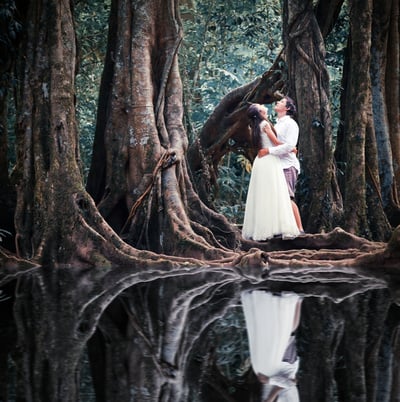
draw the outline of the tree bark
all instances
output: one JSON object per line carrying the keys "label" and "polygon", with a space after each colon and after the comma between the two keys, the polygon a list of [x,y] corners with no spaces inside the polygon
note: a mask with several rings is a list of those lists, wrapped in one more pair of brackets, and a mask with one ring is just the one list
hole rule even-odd
{"label": "tree bark", "polygon": [[123,241],[102,218],[93,201],[84,188],[80,168],[80,161],[74,99],[75,65],[76,61],[75,38],[70,4],[65,2],[61,4],[51,0],[38,0],[30,4],[26,24],[26,35],[20,51],[25,57],[20,57],[21,85],[18,97],[19,104],[17,129],[18,149],[18,158],[14,176],[18,194],[15,218],[17,252],[19,256],[47,265],[68,264],[108,265],[112,263],[136,263],[140,259],[159,260],[160,256],[144,252],[139,253]]}
{"label": "tree bark", "polygon": [[319,25],[322,36],[326,38],[334,27],[343,5],[344,0],[338,0],[330,1],[322,0],[317,3],[315,11],[315,15]]}
{"label": "tree bark", "polygon": [[8,249],[15,252],[15,247],[13,239],[15,234],[13,218],[15,210],[16,192],[10,177],[10,151],[11,145],[9,142],[9,109],[11,94],[14,88],[12,77],[12,72],[15,65],[16,53],[16,49],[20,36],[20,31],[18,23],[16,21],[16,7],[10,2],[3,5],[1,21],[2,27],[0,34],[0,52],[1,56],[0,65],[0,190],[0,232],[0,240],[2,245]]}
{"label": "tree bark", "polygon": [[[400,192],[400,145],[398,139],[398,134],[400,130],[400,78],[398,72],[400,69],[400,45],[399,22],[399,3],[395,1],[389,2],[390,8],[386,2],[383,9],[386,17],[383,21],[388,25],[384,25],[383,30],[385,34],[384,43],[386,46],[385,73],[382,91],[385,93],[385,103],[387,110],[387,121],[391,150],[391,154],[393,169],[392,187],[388,205],[386,209],[389,220],[394,227],[400,224],[400,212],[399,214],[400,202],[399,196]],[[380,2],[377,2],[376,12],[382,15],[383,11],[378,9]]]}
{"label": "tree bark", "polygon": [[[243,121],[243,113],[247,102],[269,103],[279,98],[276,89],[288,92],[298,103],[300,129],[299,152],[302,167],[297,196],[307,232],[329,231],[338,224],[355,234],[359,228],[363,235],[378,240],[388,240],[393,227],[398,225],[398,196],[393,174],[384,165],[396,167],[397,143],[392,146],[388,139],[389,131],[380,122],[386,121],[386,113],[382,117],[374,111],[375,121],[372,120],[373,110],[379,110],[379,99],[385,99],[395,132],[399,121],[397,79],[393,74],[386,76],[378,69],[381,78],[374,81],[375,85],[371,87],[370,70],[371,63],[370,48],[362,50],[359,45],[368,47],[371,42],[371,31],[378,40],[372,41],[372,50],[378,59],[384,55],[380,42],[386,43],[388,28],[382,21],[388,21],[387,11],[391,10],[390,27],[391,36],[396,37],[398,22],[396,7],[389,2],[381,8],[378,1],[375,7],[380,16],[371,16],[372,3],[359,4],[351,8],[354,21],[350,23],[355,31],[350,36],[358,36],[355,55],[350,42],[348,52],[350,60],[357,60],[351,67],[351,73],[344,67],[344,97],[342,101],[344,128],[345,133],[338,133],[337,149],[334,157],[332,125],[329,101],[329,79],[325,63],[324,38],[330,33],[343,2],[319,2],[314,10],[313,2],[303,3],[287,1],[284,19],[284,40],[287,45],[283,55],[278,56],[277,63],[285,60],[288,66],[288,72],[274,66],[261,78],[248,85],[233,91],[222,100],[208,120],[199,136],[190,147],[188,153],[196,187],[202,199],[209,205],[213,206],[213,192],[218,174],[218,166],[223,156],[230,152],[242,153],[250,160],[254,158],[248,138],[248,132]],[[394,102],[387,102],[384,92],[389,76],[393,83],[388,91]],[[368,13],[367,25],[358,26],[359,13]],[[398,46],[394,44],[391,51],[395,67],[398,61],[396,57]],[[343,145],[343,134],[348,144],[353,135],[354,145]],[[363,144],[368,144],[364,152],[359,152],[361,137]],[[381,182],[386,168],[386,184]],[[369,95],[360,95],[363,90],[369,91]],[[377,96],[372,99],[371,88]],[[362,52],[362,63],[357,62]],[[393,147],[393,159],[389,154]],[[376,136],[383,138],[377,143]],[[345,153],[343,146],[350,148]],[[377,154],[381,155],[378,165]],[[359,170],[365,165],[364,172]],[[357,76],[357,82],[351,78]],[[314,168],[321,165],[321,170]]]}
{"label": "tree bark", "polygon": [[182,35],[177,2],[172,0],[166,2],[155,0],[144,2],[122,1],[113,1],[106,65],[103,76],[100,96],[104,101],[101,106],[96,133],[93,161],[88,179],[88,190],[97,201],[98,209],[116,231],[130,244],[134,246],[172,255],[194,256],[205,259],[214,259],[230,255],[228,248],[234,248],[238,241],[238,232],[225,218],[207,207],[199,198],[192,185],[186,155],[188,143],[183,124],[182,85],[179,73],[177,54]]}
{"label": "tree bark", "polygon": [[18,337],[19,346],[24,352],[18,366],[19,370],[23,374],[25,389],[25,400],[31,402],[61,401],[72,402],[78,400],[79,388],[79,363],[85,343],[85,338],[80,333],[80,321],[72,311],[78,306],[70,299],[62,297],[59,286],[63,286],[47,280],[46,276],[36,275],[36,276],[22,280],[16,300],[15,311],[17,317]]}
{"label": "tree bark", "polygon": [[[133,249],[121,240],[102,218],[83,186],[79,165],[79,154],[74,101],[75,55],[75,37],[70,3],[53,0],[39,0],[29,3],[26,25],[26,33],[21,50],[23,57],[21,84],[18,100],[20,104],[17,132],[18,144],[18,161],[15,174],[18,195],[15,219],[17,250],[20,257],[40,263],[42,272],[31,281],[28,277],[19,279],[20,293],[16,303],[16,323],[19,335],[19,347],[24,351],[20,367],[25,376],[25,397],[27,401],[72,401],[78,398],[78,383],[76,375],[87,339],[94,329],[101,312],[120,291],[131,285],[131,277],[146,267],[146,262],[167,272],[174,265],[159,255]],[[56,274],[65,265],[74,272],[87,269],[88,277],[59,283]],[[113,287],[96,288],[104,272],[109,270],[118,276],[109,279]],[[0,249],[0,255],[12,273],[16,262]],[[111,264],[130,265],[121,271],[111,269]],[[191,258],[179,259],[180,263],[197,263]],[[1,270],[5,282],[10,280],[7,270]]]}
{"label": "tree bark", "polygon": [[[221,316],[228,307],[237,303],[238,292],[243,289],[259,288],[274,291],[289,290],[304,295],[317,295],[330,298],[338,303],[351,296],[375,289],[392,289],[396,298],[400,229],[398,235],[388,246],[353,236],[340,230],[326,235],[309,235],[314,242],[315,251],[305,250],[300,238],[295,244],[300,250],[268,251],[263,253],[268,265],[262,267],[258,259],[253,266],[243,259],[232,268],[232,262],[212,267],[187,268],[153,263],[111,268],[61,267],[30,268],[30,273],[20,276],[15,308],[22,361],[19,372],[24,374],[27,401],[72,401],[77,394],[79,362],[89,338],[97,327],[97,334],[101,334],[100,342],[92,338],[90,344],[95,350],[93,364],[94,380],[99,400],[117,396],[122,401],[129,400],[128,389],[141,394],[144,384],[150,387],[152,396],[168,401],[186,401],[190,386],[189,380],[195,378],[191,359],[206,352],[202,343],[197,345],[198,338],[206,335],[210,324]],[[1,289],[13,277],[0,280]],[[383,264],[382,252],[387,254],[387,265]],[[357,251],[362,259],[351,260]],[[374,255],[379,255],[379,264],[372,260]],[[214,394],[218,388],[217,382],[212,385]],[[342,244],[343,250],[330,249]]]}
{"label": "tree bark", "polygon": [[[314,298],[305,299],[302,306],[302,319],[299,332],[299,350],[302,366],[298,380],[300,391],[301,400],[326,401],[358,401],[389,400],[391,392],[389,383],[385,380],[396,373],[390,364],[381,366],[382,359],[390,361],[396,357],[395,349],[386,341],[396,334],[399,323],[399,316],[398,309],[391,304],[390,296],[386,291],[376,290],[366,294],[362,294],[338,304],[333,303],[329,300]],[[311,375],[311,371],[320,373],[317,377]]]}
{"label": "tree bark", "polygon": [[[367,152],[370,147],[377,149],[372,118],[372,106],[370,68],[371,54],[370,50],[371,38],[372,10],[372,1],[351,4],[350,23],[350,39],[348,49],[349,63],[345,65],[344,75],[349,74],[345,78],[345,98],[343,108],[344,114],[343,121],[345,122],[343,139],[339,140],[340,147],[337,152],[340,161],[344,160],[343,156],[346,155],[346,161],[344,175],[344,184],[342,190],[345,202],[345,213],[342,226],[352,233],[358,231],[365,236],[372,236],[371,229],[367,219],[368,212],[367,189],[365,184],[369,182],[374,184],[373,194],[380,185],[372,153]],[[375,205],[374,213],[376,218],[382,210],[382,206]],[[359,24],[360,15],[363,16],[363,25]],[[382,230],[377,235],[381,235]]]}
{"label": "tree bark", "polygon": [[[320,19],[317,23],[311,3],[298,5],[294,2],[289,2],[290,12],[284,16],[286,49],[278,58],[273,66],[259,79],[248,85],[231,92],[219,104],[204,126],[198,138],[190,147],[188,153],[197,188],[202,199],[212,206],[212,189],[215,185],[218,174],[218,166],[223,156],[230,152],[242,153],[250,160],[254,160],[254,153],[250,146],[249,135],[244,117],[247,102],[264,103],[271,103],[283,95],[279,92],[292,92],[291,96],[296,98],[299,106],[299,120],[301,132],[299,148],[304,176],[298,198],[302,206],[307,232],[331,230],[343,215],[342,197],[337,182],[332,146],[331,117],[329,107],[329,82],[324,59],[324,46],[318,22],[326,36],[333,25],[335,16],[340,8],[341,1],[328,4],[320,3],[317,12]],[[307,26],[313,29],[296,30],[298,26]],[[289,72],[281,66],[287,62]],[[314,166],[322,164],[321,170],[316,170]],[[325,173],[322,177],[319,172]]]}
{"label": "tree bark", "polygon": [[303,174],[299,179],[298,197],[305,226],[307,231],[312,232],[331,230],[334,223],[340,220],[343,213],[343,203],[336,179],[336,169],[333,159],[332,134],[331,128],[332,122],[329,100],[329,78],[325,63],[325,50],[323,38],[312,7],[312,2],[287,1],[284,8],[284,42],[286,46],[287,61],[288,65],[289,95],[296,100],[298,109],[298,120],[301,130],[299,138],[299,156]]}
{"label": "tree bark", "polygon": [[[17,249],[20,256],[41,259],[48,262],[65,261],[67,256],[76,252],[75,238],[69,234],[75,233],[74,226],[78,219],[76,198],[85,198],[79,168],[79,156],[74,104],[73,100],[74,94],[73,90],[75,71],[75,39],[71,11],[68,3],[61,3],[45,0],[31,3],[27,20],[27,34],[21,51],[27,54],[21,69],[24,73],[20,90],[17,133],[19,158],[17,162],[16,170],[18,197],[15,221]],[[65,211],[63,219],[59,219],[58,211]]]}

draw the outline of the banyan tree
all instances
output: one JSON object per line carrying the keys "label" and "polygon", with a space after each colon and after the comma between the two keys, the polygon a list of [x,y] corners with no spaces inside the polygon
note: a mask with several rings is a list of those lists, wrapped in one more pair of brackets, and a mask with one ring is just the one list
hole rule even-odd
{"label": "banyan tree", "polygon": [[[324,400],[337,391],[346,396],[355,389],[363,402],[383,393],[395,396],[398,389],[396,370],[398,351],[398,310],[399,212],[399,31],[398,2],[374,0],[325,2],[284,0],[282,11],[282,53],[263,75],[223,96],[196,139],[190,144],[183,121],[184,105],[178,54],[183,35],[178,0],[111,0],[107,48],[100,88],[92,160],[86,184],[82,176],[76,108],[75,80],[79,62],[72,1],[32,0],[2,4],[0,120],[1,235],[9,232],[13,240],[0,249],[1,372],[0,399],[8,401],[11,388],[17,401],[76,401],[80,399],[82,361],[87,358],[96,401],[131,401],[244,400],[258,391],[250,370],[234,380],[224,376],[217,363],[214,343],[207,342],[214,326],[238,301],[240,290],[259,287],[295,291],[306,297],[302,328],[304,361],[311,362],[303,372],[303,397]],[[290,241],[278,239],[260,243],[243,240],[239,228],[215,209],[209,195],[214,188],[221,158],[233,151],[254,159],[243,114],[249,102],[271,103],[288,93],[297,100],[301,133],[298,149],[303,166],[298,200],[308,234]],[[342,118],[335,145],[331,121],[329,77],[326,67],[324,42],[345,4],[349,10],[348,46],[343,69]],[[13,100],[17,159],[10,170],[7,149],[8,106]],[[382,371],[392,380],[371,386]],[[325,336],[307,344],[315,327]],[[329,363],[323,371],[316,360],[319,352]],[[324,374],[313,383],[310,379],[312,368]],[[376,331],[367,326],[370,312],[375,318]],[[383,371],[379,363],[383,355],[391,362]],[[354,348],[352,335],[361,341]],[[363,318],[355,325],[350,325],[358,316]],[[246,392],[238,392],[244,383]]]}

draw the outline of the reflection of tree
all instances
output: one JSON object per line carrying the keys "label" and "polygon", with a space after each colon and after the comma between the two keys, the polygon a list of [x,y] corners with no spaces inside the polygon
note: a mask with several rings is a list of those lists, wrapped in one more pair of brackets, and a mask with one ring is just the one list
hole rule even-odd
{"label": "reflection of tree", "polygon": [[[104,396],[104,400],[127,400],[130,392],[139,400],[146,400],[151,395],[151,400],[158,400],[162,397],[169,401],[186,400],[189,390],[186,377],[198,378],[199,372],[191,365],[189,356],[194,348],[203,355],[199,346],[195,347],[211,323],[224,314],[234,295],[234,276],[216,275],[211,274],[205,282],[203,275],[187,278],[183,274],[169,280],[158,281],[134,287],[126,291],[107,308],[100,321],[96,332],[89,344],[92,365],[97,373],[95,383],[98,393]],[[103,356],[98,355],[99,349],[104,351]],[[113,381],[103,381],[107,378]]]}
{"label": "reflection of tree", "polygon": [[[26,388],[25,391],[33,395],[33,400],[43,400],[43,394],[51,395],[54,401],[72,401],[79,392],[79,383],[76,375],[89,338],[89,352],[95,387],[99,400],[109,401],[112,395],[122,402],[129,400],[129,391],[139,394],[147,387],[155,399],[164,395],[166,401],[183,401],[196,400],[209,402],[227,400],[248,402],[258,389],[254,375],[249,371],[229,379],[215,362],[215,340],[209,338],[213,323],[222,318],[229,307],[237,305],[239,292],[244,289],[263,288],[275,291],[293,289],[305,296],[300,333],[301,360],[306,362],[300,368],[299,382],[304,382],[304,389],[308,389],[307,381],[313,381],[314,395],[323,395],[336,388],[333,378],[356,376],[348,372],[356,367],[362,372],[357,384],[372,387],[374,372],[394,371],[397,340],[391,345],[386,341],[395,331],[398,325],[398,309],[393,307],[387,288],[393,284],[368,274],[363,270],[345,268],[283,267],[237,269],[226,267],[188,268],[163,268],[159,265],[136,271],[134,267],[83,269],[62,269],[51,271],[45,268],[39,268],[19,278],[17,297],[0,303],[2,330],[0,334],[2,349],[0,365],[5,368],[10,355],[16,360],[19,374],[31,379],[28,384],[42,384],[43,388]],[[21,335],[17,350],[14,337],[6,336],[15,331],[13,320],[5,320],[13,308],[16,313],[17,325]],[[378,364],[385,352],[390,365],[384,368]],[[9,283],[8,288],[2,287],[7,295],[12,295],[15,281]],[[341,389],[344,394],[354,388],[352,383]],[[376,393],[381,392],[382,385],[376,384]],[[306,297],[311,295],[324,296],[324,299]],[[318,369],[318,381],[311,380]],[[335,305],[330,299],[342,302]]]}
{"label": "reflection of tree", "polygon": [[[106,401],[113,400],[126,401],[133,392],[142,401],[145,395],[153,400],[177,401],[189,392],[186,377],[190,360],[189,355],[199,337],[211,323],[224,314],[232,299],[236,284],[240,283],[238,273],[220,267],[213,272],[208,269],[206,278],[204,269],[170,269],[156,266],[141,272],[135,272],[134,267],[92,270],[66,269],[50,270],[42,268],[20,280],[15,306],[20,340],[19,346],[24,352],[17,364],[23,377],[31,379],[26,385],[26,393],[32,395],[32,400],[43,401],[45,395],[54,401],[75,401],[79,392],[78,373],[80,360],[90,337],[89,348],[95,388],[99,397]],[[5,349],[9,352],[14,348],[10,342]]]}
{"label": "reflection of tree", "polygon": [[[16,298],[1,303],[1,322],[7,329],[0,334],[3,347],[0,364],[8,374],[7,361],[11,355],[15,359],[20,377],[26,383],[17,392],[34,395],[32,400],[43,400],[43,394],[49,395],[55,400],[72,401],[79,391],[79,382],[75,375],[88,340],[95,387],[101,401],[117,394],[120,401],[128,400],[128,390],[142,390],[144,385],[150,385],[154,397],[164,395],[167,401],[176,401],[179,395],[182,401],[195,395],[207,395],[207,402],[235,396],[235,401],[248,401],[249,395],[256,395],[258,386],[251,371],[232,379],[226,377],[215,363],[213,344],[208,341],[211,323],[223,316],[227,308],[236,303],[239,290],[261,287],[274,291],[291,290],[303,295],[316,295],[328,297],[336,301],[346,300],[350,295],[359,295],[371,289],[396,289],[395,260],[398,244],[396,234],[386,248],[339,231],[326,235],[312,236],[318,250],[273,251],[274,243],[266,245],[266,251],[250,252],[236,268],[228,266],[185,267],[161,261],[145,266],[141,264],[119,267],[49,269],[29,266],[20,269],[10,259],[2,271],[2,291],[8,282],[7,296],[13,294],[14,284],[18,281]],[[348,258],[358,248],[373,269],[345,266],[356,261]],[[376,253],[388,256],[390,264],[377,269],[372,266]],[[340,241],[356,249],[350,252],[330,249],[334,245],[340,245]],[[19,345],[15,348],[15,338],[5,336],[13,330],[16,323],[19,333]],[[299,238],[291,244],[300,247],[304,239]],[[5,319],[14,309],[15,321]],[[322,319],[314,329],[321,332]],[[335,269],[330,263],[338,257]],[[259,261],[264,261],[264,268],[260,267]]]}
{"label": "reflection of tree", "polygon": [[[400,322],[400,310],[393,302],[387,289],[377,289],[354,295],[338,303],[333,302],[327,295],[329,291],[325,293],[325,297],[305,297],[302,308],[302,318],[298,335],[298,342],[300,358],[300,366],[298,381],[301,401],[330,402],[351,401],[358,394],[362,401],[379,400],[390,400],[398,394],[398,369],[399,347],[398,334]],[[259,401],[256,397],[259,386],[252,372],[227,380],[215,366],[209,375],[215,384],[213,390],[204,401],[232,400],[236,402]],[[227,388],[231,387],[231,399],[221,397]],[[342,286],[331,283],[332,287]]]}
{"label": "reflection of tree", "polygon": [[392,400],[393,396],[398,395],[398,359],[399,341],[397,336],[400,323],[400,309],[391,300],[386,290],[375,290],[347,299],[338,305],[327,299],[310,298],[303,302],[303,319],[300,330],[299,347],[302,364],[299,376],[299,387],[302,400],[325,401],[341,401],[354,400],[356,394],[360,401],[383,400]]}

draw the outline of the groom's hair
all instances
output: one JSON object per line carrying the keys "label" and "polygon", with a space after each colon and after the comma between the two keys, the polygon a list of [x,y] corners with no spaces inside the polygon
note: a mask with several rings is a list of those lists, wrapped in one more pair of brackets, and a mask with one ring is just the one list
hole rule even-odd
{"label": "groom's hair", "polygon": [[287,115],[293,116],[295,115],[297,111],[296,106],[293,99],[288,96],[285,96],[286,101]]}

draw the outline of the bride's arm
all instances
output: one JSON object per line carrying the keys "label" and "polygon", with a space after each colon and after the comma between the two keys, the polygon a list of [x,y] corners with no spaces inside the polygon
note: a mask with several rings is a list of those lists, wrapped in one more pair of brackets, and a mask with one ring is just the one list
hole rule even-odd
{"label": "bride's arm", "polygon": [[263,130],[267,135],[273,144],[274,145],[281,145],[284,143],[280,141],[277,138],[276,134],[271,125],[269,122],[266,122],[263,127]]}
{"label": "bride's arm", "polygon": [[[274,146],[275,147],[281,145],[283,145],[282,149],[286,150],[282,153],[292,152],[297,153],[297,149],[296,147],[292,147],[288,144],[285,143],[278,140],[276,134],[274,130],[269,122],[265,121],[262,128],[263,130],[270,139]],[[268,154],[269,154],[269,148],[261,148],[258,153],[258,157],[262,157]]]}

